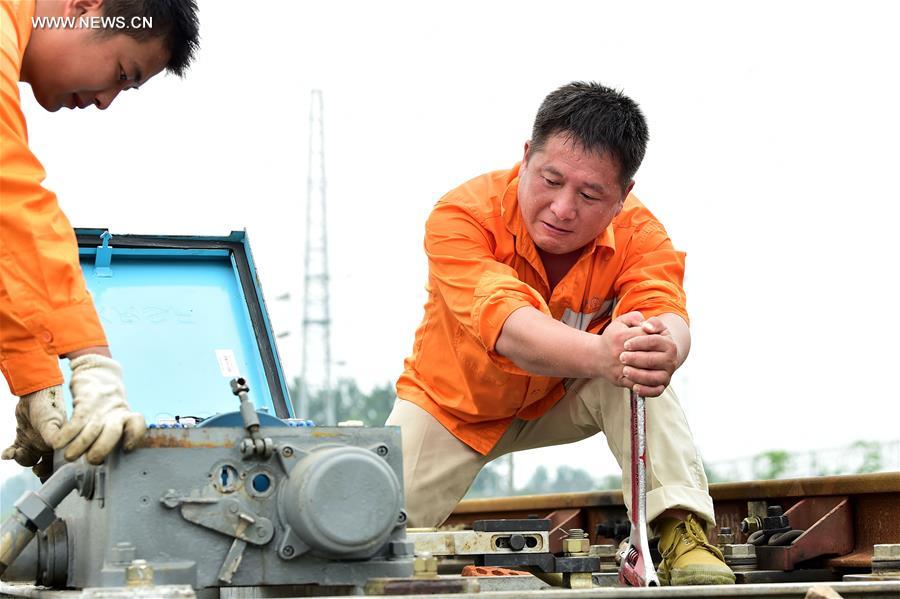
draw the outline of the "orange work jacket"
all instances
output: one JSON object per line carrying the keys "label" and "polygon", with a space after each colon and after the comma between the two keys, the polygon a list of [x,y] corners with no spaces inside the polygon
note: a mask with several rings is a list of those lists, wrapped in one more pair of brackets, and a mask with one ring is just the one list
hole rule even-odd
{"label": "orange work jacket", "polygon": [[12,393],[19,396],[63,382],[57,356],[86,347],[108,344],[79,266],[77,243],[73,229],[58,204],[54,193],[41,186],[46,172],[29,149],[25,119],[21,107],[18,85],[23,57],[32,32],[31,18],[34,14],[34,0],[0,0],[0,367]]}
{"label": "orange work jacket", "polygon": [[450,192],[437,203],[426,224],[425,249],[430,267],[424,318],[416,332],[413,350],[397,383],[397,396],[423,407],[460,440],[486,456],[515,418],[534,420],[546,413],[565,393],[561,378],[531,375],[495,351],[495,344],[507,317],[518,308],[529,306],[580,330],[599,332],[616,316],[638,309],[646,317],[672,312],[688,320],[683,282],[685,254],[675,250],[662,225],[632,194],[628,196],[620,213],[582,254],[578,261],[551,292],[542,262],[528,234],[517,202],[518,168],[481,175]]}

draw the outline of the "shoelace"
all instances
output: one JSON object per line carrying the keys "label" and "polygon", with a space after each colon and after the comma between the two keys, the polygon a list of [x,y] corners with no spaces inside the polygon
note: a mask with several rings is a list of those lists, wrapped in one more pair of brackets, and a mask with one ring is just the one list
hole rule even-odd
{"label": "shoelace", "polygon": [[[676,526],[676,530],[680,538],[679,540],[686,545],[692,545],[691,549],[698,546],[705,548],[712,553],[720,560],[724,562],[724,557],[722,553],[719,549],[708,542],[702,529],[692,515],[688,515],[687,519]],[[680,543],[676,541],[671,543],[661,554],[662,558],[666,560],[673,555]]]}

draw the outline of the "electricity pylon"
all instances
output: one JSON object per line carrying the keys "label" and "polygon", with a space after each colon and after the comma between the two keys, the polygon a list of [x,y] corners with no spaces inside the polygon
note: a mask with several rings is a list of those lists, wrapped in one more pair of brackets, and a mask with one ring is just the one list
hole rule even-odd
{"label": "electricity pylon", "polygon": [[317,392],[324,396],[326,402],[325,425],[335,425],[334,397],[331,387],[330,305],[326,205],[326,185],[324,153],[323,99],[321,90],[312,90],[309,119],[309,144],[306,219],[306,238],[304,264],[303,337],[301,379],[298,413],[300,418],[309,418],[309,394]]}

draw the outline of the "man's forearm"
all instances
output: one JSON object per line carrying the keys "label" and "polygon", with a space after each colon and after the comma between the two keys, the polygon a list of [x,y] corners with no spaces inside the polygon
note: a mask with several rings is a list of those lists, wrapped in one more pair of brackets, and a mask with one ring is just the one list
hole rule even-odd
{"label": "man's forearm", "polygon": [[[615,319],[602,335],[595,335],[574,329],[545,315],[532,307],[523,307],[513,312],[507,319],[495,346],[495,350],[529,373],[546,376],[580,378],[602,377],[617,385],[630,386],[636,382],[646,386],[645,392],[660,391],[667,385],[671,374],[687,359],[691,341],[689,328],[685,320],[677,314],[669,313],[645,320],[639,312],[628,313]],[[635,371],[635,367],[646,370],[644,376]],[[630,380],[626,371],[633,375]]]}
{"label": "man's forearm", "polygon": [[495,346],[496,352],[514,362],[517,366],[530,373],[546,376],[581,378],[593,378],[601,375],[601,364],[598,358],[602,351],[602,344],[599,336],[577,330],[549,317],[533,307],[523,307],[513,312],[507,319]]}

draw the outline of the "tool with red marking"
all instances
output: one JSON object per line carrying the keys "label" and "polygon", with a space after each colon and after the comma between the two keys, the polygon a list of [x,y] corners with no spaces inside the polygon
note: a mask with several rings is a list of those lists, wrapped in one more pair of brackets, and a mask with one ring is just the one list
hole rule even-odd
{"label": "tool with red marking", "polygon": [[625,586],[642,587],[660,586],[658,578],[650,554],[646,510],[646,438],[645,415],[645,398],[632,390],[630,399],[631,409],[631,507],[629,516],[631,521],[631,530],[628,548],[623,558],[619,572],[619,582]]}

